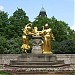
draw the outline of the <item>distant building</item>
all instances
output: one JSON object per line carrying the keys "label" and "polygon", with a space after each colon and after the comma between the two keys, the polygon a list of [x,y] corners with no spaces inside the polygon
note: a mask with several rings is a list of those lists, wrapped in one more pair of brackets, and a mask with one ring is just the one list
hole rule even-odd
{"label": "distant building", "polygon": [[47,17],[47,15],[45,9],[42,7],[40,11],[39,16]]}

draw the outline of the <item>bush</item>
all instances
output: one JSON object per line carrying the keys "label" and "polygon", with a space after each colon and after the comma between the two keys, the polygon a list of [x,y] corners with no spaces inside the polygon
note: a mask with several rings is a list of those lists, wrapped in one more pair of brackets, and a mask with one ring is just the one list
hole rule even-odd
{"label": "bush", "polygon": [[52,47],[53,53],[60,54],[74,54],[75,52],[75,41],[73,40],[65,40],[61,42],[54,41],[53,43],[52,41]]}

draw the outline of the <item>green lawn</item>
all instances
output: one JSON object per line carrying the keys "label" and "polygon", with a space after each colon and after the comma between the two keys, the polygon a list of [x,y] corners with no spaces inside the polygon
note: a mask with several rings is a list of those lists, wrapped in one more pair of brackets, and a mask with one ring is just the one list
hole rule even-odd
{"label": "green lawn", "polygon": [[75,72],[73,72],[72,75],[75,75]]}
{"label": "green lawn", "polygon": [[8,75],[10,74],[4,71],[0,71],[0,75]]}

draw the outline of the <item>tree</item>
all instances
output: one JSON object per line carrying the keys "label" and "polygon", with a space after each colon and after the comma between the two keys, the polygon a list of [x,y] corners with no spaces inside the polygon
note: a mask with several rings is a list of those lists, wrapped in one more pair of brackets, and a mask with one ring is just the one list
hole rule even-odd
{"label": "tree", "polygon": [[69,26],[67,29],[68,30],[67,33],[68,38],[72,40],[75,40],[75,31],[71,29],[70,28]]}
{"label": "tree", "polygon": [[5,37],[0,35],[0,54],[3,54],[5,50],[6,46],[6,41],[7,41]]}
{"label": "tree", "polygon": [[8,14],[3,11],[0,11],[0,32],[1,36],[6,36],[6,30],[9,22],[8,19]]}
{"label": "tree", "polygon": [[22,9],[17,9],[13,14],[13,16],[10,16],[8,20],[8,16],[7,13],[6,13],[3,11],[0,12],[0,35],[1,33],[0,42],[1,42],[0,45],[0,50],[1,52],[0,53],[4,53],[6,54],[9,53],[7,54],[16,53],[21,53],[21,48],[20,48],[22,44],[22,37],[21,39],[22,35],[22,28],[24,28],[24,27],[28,22],[29,24],[29,20],[28,15],[27,17],[25,11],[22,10]]}
{"label": "tree", "polygon": [[41,16],[37,16],[33,22],[33,28],[34,26],[39,28],[38,29],[38,30],[42,30],[42,26],[44,26],[47,22],[49,25],[50,19],[49,18]]}
{"label": "tree", "polygon": [[7,38],[11,37],[9,38],[16,37],[20,36],[21,38],[22,34],[22,30],[27,23],[29,23],[29,20],[28,15],[27,17],[25,11],[23,11],[23,10],[18,8],[13,14],[13,16],[10,16],[9,21],[10,24],[8,28],[8,33],[9,37]]}
{"label": "tree", "polygon": [[69,39],[68,34],[67,36],[68,29],[67,28],[69,27],[68,24],[67,24],[63,21],[59,21],[53,16],[51,19],[51,24],[52,22],[51,26],[55,37],[56,41],[61,42],[61,41]]}
{"label": "tree", "polygon": [[65,40],[61,42],[60,45],[59,49],[59,53],[65,53],[63,54],[67,53],[65,54],[71,54],[75,53],[75,41],[73,40]]}
{"label": "tree", "polygon": [[22,52],[21,50],[22,40],[19,36],[18,38],[14,38],[7,40],[5,49],[3,53],[6,54],[18,54]]}

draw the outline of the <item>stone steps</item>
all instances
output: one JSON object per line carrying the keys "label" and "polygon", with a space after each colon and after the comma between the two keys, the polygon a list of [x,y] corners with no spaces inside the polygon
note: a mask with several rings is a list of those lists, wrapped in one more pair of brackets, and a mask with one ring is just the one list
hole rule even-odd
{"label": "stone steps", "polygon": [[[14,60],[10,61],[10,65],[12,68],[16,68],[15,73],[14,71],[15,74],[13,75],[28,75],[26,74],[30,75],[28,74],[32,75],[30,74],[34,75],[32,74],[37,75],[42,75],[40,74],[45,75],[62,75],[62,74],[56,73],[58,74],[55,74],[55,73],[56,70],[54,69],[56,69],[59,70],[56,68],[61,68],[70,66],[70,64],[66,64],[65,65],[64,60],[57,60],[57,57],[53,55],[47,54],[48,55],[40,54],[27,54],[23,55],[23,53],[20,57],[19,56],[17,60]],[[54,72],[53,74],[50,72]],[[63,74],[63,75],[64,75],[66,74]]]}
{"label": "stone steps", "polygon": [[51,72],[45,71],[41,72],[37,71],[29,71],[31,72],[19,71],[18,73],[18,71],[14,73],[11,73],[11,75],[72,75],[72,72]]}
{"label": "stone steps", "polygon": [[10,66],[13,67],[24,68],[48,68],[51,67],[49,68],[53,67],[56,68],[54,67],[58,67],[67,66],[64,64],[58,64],[54,65],[14,65]]}
{"label": "stone steps", "polygon": [[66,63],[65,65],[63,60],[57,60],[59,61],[49,62],[43,62],[45,61],[40,62],[34,61],[36,62],[32,61],[31,62],[21,61],[11,61],[11,67],[15,67],[24,68],[44,68],[55,67],[59,67],[66,66]]}
{"label": "stone steps", "polygon": [[61,64],[59,63],[64,64],[64,61],[63,60],[59,60],[59,61],[50,62],[46,62],[44,61],[40,62],[34,61],[36,62],[30,61],[32,62],[20,61],[11,61],[11,65],[16,65],[14,64],[21,65],[36,65],[34,64],[41,65],[50,65],[59,64]]}
{"label": "stone steps", "polygon": [[[39,55],[32,54],[34,55],[30,54],[26,54],[28,55],[23,55],[18,58],[18,60],[14,60],[10,61],[10,63],[11,67],[24,68],[45,68],[56,67],[60,67],[65,66],[64,61],[65,60],[58,60],[57,61],[56,56],[51,55],[47,54],[48,55],[38,54]],[[34,58],[35,58],[35,59],[34,60]]]}

